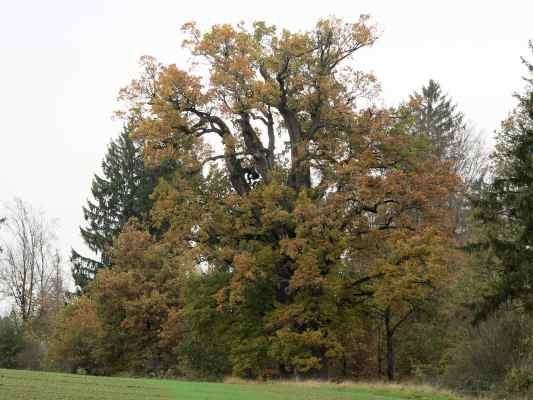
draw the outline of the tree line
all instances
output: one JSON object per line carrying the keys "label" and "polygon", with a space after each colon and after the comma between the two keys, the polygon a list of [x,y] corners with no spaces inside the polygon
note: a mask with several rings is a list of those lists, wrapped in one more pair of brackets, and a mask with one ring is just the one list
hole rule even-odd
{"label": "tree line", "polygon": [[[258,21],[251,26],[216,25],[204,33],[192,22],[183,26],[184,45],[209,72],[204,77],[143,56],[141,75],[120,92],[124,130],[109,146],[100,175],[94,177],[81,235],[94,255],[90,258],[73,249],[71,259],[76,291],[56,313],[46,343],[49,368],[98,374],[134,373],[217,379],[229,374],[252,379],[301,377],[326,379],[415,378],[444,384],[466,392],[523,393],[529,389],[532,374],[527,343],[531,326],[531,265],[533,246],[533,67],[526,61],[525,89],[516,95],[518,104],[497,133],[497,146],[489,160],[480,136],[436,80],[431,80],[396,107],[379,107],[379,84],[375,75],[355,69],[358,53],[379,39],[370,19],[365,16],[353,24],[334,18],[320,20],[310,32],[289,32]],[[16,319],[27,320],[22,307],[18,308]]]}

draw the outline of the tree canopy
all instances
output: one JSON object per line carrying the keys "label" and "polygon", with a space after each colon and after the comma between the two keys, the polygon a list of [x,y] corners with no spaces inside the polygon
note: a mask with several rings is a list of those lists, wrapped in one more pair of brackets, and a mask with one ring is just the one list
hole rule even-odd
{"label": "tree canopy", "polygon": [[[144,73],[120,93],[126,107],[121,114],[134,123],[133,137],[142,144],[145,163],[153,166],[172,159],[183,167],[170,179],[163,180],[154,191],[150,219],[135,236],[130,230],[126,253],[144,248],[144,257],[162,257],[163,267],[149,276],[155,278],[169,268],[181,277],[190,274],[216,274],[220,277],[211,306],[234,321],[229,349],[233,371],[244,376],[294,373],[322,373],[339,361],[347,342],[341,331],[353,328],[355,309],[369,299],[397,309],[422,300],[445,279],[447,250],[451,226],[446,200],[459,183],[451,164],[434,156],[428,138],[409,134],[415,124],[409,104],[386,110],[373,105],[379,86],[374,75],[357,70],[350,61],[362,49],[372,45],[378,36],[368,17],[363,16],[356,24],[333,18],[319,21],[312,31],[294,33],[258,22],[248,29],[244,26],[216,25],[203,34],[193,23],[184,25],[185,46],[209,67],[207,80],[171,65],[163,66],[150,57],[143,58]],[[97,280],[96,290],[114,279],[106,273],[107,283]],[[124,273],[129,270],[127,257],[120,260]],[[186,308],[192,317],[200,310]],[[146,236],[154,227],[159,233]]]}
{"label": "tree canopy", "polygon": [[149,56],[140,57],[141,73],[118,93],[123,130],[108,146],[101,172],[94,177],[80,232],[92,255],[85,257],[73,249],[71,258],[76,294],[66,295],[60,253],[52,249],[54,235],[47,218],[20,199],[1,213],[0,292],[10,297],[14,308],[9,318],[0,318],[0,365],[11,368],[43,368],[100,375],[127,374],[209,380],[232,376],[248,379],[416,379],[479,395],[495,392],[506,398],[525,398],[533,386],[531,335],[533,324],[533,65],[524,59],[528,74],[524,90],[516,94],[517,106],[497,131],[497,145],[488,164],[483,141],[453,98],[433,79],[395,106],[385,106],[377,76],[360,68],[360,56],[379,39],[372,18],[363,15],[354,23],[333,17],[319,20],[310,30],[294,32],[261,22],[215,25],[203,31],[193,21],[182,26],[183,45],[191,57],[179,64],[163,64]]}

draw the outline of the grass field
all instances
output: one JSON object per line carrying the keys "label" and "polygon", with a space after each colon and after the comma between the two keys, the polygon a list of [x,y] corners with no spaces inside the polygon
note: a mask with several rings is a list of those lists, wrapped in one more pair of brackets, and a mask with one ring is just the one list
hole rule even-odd
{"label": "grass field", "polygon": [[120,378],[114,378],[9,370],[0,370],[0,400],[142,400],[302,400],[454,400],[458,398],[445,394],[440,394],[430,389],[397,386],[352,384],[298,383],[269,383],[259,384],[183,382],[179,381]]}

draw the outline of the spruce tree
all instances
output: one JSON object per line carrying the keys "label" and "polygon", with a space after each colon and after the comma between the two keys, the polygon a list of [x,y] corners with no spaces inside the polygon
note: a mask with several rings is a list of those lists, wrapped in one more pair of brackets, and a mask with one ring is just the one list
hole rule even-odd
{"label": "spruce tree", "polygon": [[455,148],[462,131],[466,129],[466,125],[464,121],[464,114],[458,111],[456,105],[442,91],[440,84],[434,80],[430,79],[427,85],[422,87],[421,93],[416,92],[410,97],[415,100],[416,108],[415,112],[417,133],[427,134],[434,147],[436,154],[442,159],[449,159],[455,156]]}
{"label": "spruce tree", "polygon": [[91,190],[92,198],[83,209],[84,218],[86,222],[85,227],[80,227],[80,232],[84,241],[96,257],[85,257],[73,249],[71,257],[73,275],[76,286],[82,291],[94,277],[98,269],[108,267],[112,264],[111,253],[112,243],[129,219],[133,217],[143,219],[152,205],[150,195],[161,176],[173,169],[168,164],[154,168],[146,168],[144,164],[141,149],[141,144],[133,142],[130,137],[133,127],[127,124],[123,129],[119,137],[111,142],[102,164],[102,176],[95,174],[93,180]]}
{"label": "spruce tree", "polygon": [[421,92],[415,92],[410,96],[413,106],[415,122],[415,134],[427,136],[432,144],[436,156],[443,161],[450,161],[454,163],[454,170],[462,179],[467,188],[485,175],[487,164],[487,158],[483,142],[480,138],[466,122],[464,113],[458,110],[457,106],[450,97],[443,93],[441,86],[438,82],[430,79],[427,85],[422,87]]}
{"label": "spruce tree", "polygon": [[[533,80],[526,78],[527,88],[523,94],[517,94],[518,106],[508,119],[504,121],[497,137],[497,145],[493,155],[494,169],[492,182],[483,186],[478,197],[474,202],[476,207],[476,215],[483,229],[484,237],[480,247],[489,251],[487,266],[492,277],[489,290],[485,295],[479,316],[484,317],[495,310],[502,304],[509,301],[517,301],[529,311],[533,310],[533,130]],[[533,66],[524,60],[525,63],[533,77]]]}

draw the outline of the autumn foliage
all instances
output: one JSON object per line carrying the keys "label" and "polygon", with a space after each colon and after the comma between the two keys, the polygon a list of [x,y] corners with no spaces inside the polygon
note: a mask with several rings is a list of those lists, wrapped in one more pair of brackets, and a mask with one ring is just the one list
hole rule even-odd
{"label": "autumn foliage", "polygon": [[[131,221],[114,242],[112,268],[98,273],[86,296],[68,308],[58,340],[75,348],[86,346],[75,337],[81,329],[89,330],[101,364],[115,371],[129,370],[153,372],[172,370],[185,374],[217,376],[233,373],[244,377],[323,376],[359,376],[375,374],[376,329],[387,324],[389,377],[394,377],[394,336],[401,326],[431,302],[453,277],[454,225],[449,203],[461,186],[452,161],[439,158],[428,137],[417,132],[410,102],[391,109],[376,106],[380,87],[373,75],[356,69],[358,52],[376,42],[378,32],[366,15],[353,24],[334,18],[320,20],[310,32],[288,32],[258,21],[251,26],[216,25],[204,33],[193,23],[184,25],[185,45],[195,57],[198,75],[173,65],[162,65],[149,57],[142,58],[143,74],[121,91],[122,115],[134,128],[132,136],[142,147],[146,165],[155,166],[170,160],[180,165],[173,176],[162,178],[152,195],[153,204],[148,221]],[[83,353],[68,362],[75,367]]]}

